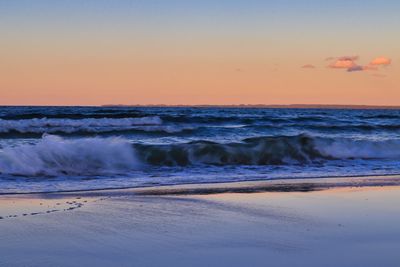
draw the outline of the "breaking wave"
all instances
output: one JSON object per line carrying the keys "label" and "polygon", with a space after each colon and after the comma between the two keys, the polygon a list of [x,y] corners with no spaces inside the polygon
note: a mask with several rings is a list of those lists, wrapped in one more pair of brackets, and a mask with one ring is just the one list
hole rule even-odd
{"label": "breaking wave", "polygon": [[106,175],[122,173],[138,168],[139,163],[129,142],[125,140],[117,138],[94,138],[72,139],[64,139],[58,136],[50,135],[46,135],[36,144],[26,144],[14,147],[8,147],[0,151],[0,173],[4,174],[34,176],[43,175],[48,176],[71,175]]}
{"label": "breaking wave", "polygon": [[144,162],[156,165],[163,165],[172,166],[176,165],[183,166],[195,164],[228,165],[265,165],[306,164],[316,162],[322,162],[328,160],[365,159],[400,159],[400,140],[375,141],[363,140],[358,141],[342,138],[331,138],[313,137],[306,135],[300,135],[296,136],[282,136],[249,138],[237,143],[222,144],[208,141],[197,141],[183,144],[163,145],[135,145],[137,152]]}
{"label": "breaking wave", "polygon": [[4,174],[32,176],[44,175],[48,176],[71,175],[87,176],[94,175],[125,175],[131,171],[140,170],[157,166],[174,166],[207,165],[219,166],[228,165],[284,165],[320,163],[333,160],[372,159],[400,159],[400,140],[377,141],[359,140],[353,140],[342,138],[330,138],[314,137],[306,135],[249,138],[236,143],[220,143],[205,141],[199,141],[187,143],[163,145],[135,144],[121,138],[90,138],[66,139],[52,135],[44,135],[38,143],[21,145],[0,149],[0,173]]}

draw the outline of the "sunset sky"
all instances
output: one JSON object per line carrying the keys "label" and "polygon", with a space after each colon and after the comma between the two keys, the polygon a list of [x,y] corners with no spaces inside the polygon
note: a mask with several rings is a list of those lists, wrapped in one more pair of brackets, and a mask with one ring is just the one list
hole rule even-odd
{"label": "sunset sky", "polygon": [[400,1],[359,0],[327,1],[284,0],[280,1],[230,0],[212,0],[193,1],[189,0],[83,1],[0,1],[0,105],[90,105],[113,104],[313,104],[355,104],[400,105]]}

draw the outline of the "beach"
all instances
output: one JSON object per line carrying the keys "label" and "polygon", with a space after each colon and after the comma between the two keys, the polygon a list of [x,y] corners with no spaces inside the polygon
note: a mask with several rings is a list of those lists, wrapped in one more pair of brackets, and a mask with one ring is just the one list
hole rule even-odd
{"label": "beach", "polygon": [[398,252],[400,241],[400,209],[398,205],[400,198],[399,176],[384,177],[332,178],[196,185],[191,185],[57,193],[4,195],[0,196],[0,266],[387,266],[398,266],[400,259]]}
{"label": "beach", "polygon": [[400,34],[400,1],[242,1],[95,1],[42,0],[32,1],[0,1],[0,267],[289,267],[400,267]]}

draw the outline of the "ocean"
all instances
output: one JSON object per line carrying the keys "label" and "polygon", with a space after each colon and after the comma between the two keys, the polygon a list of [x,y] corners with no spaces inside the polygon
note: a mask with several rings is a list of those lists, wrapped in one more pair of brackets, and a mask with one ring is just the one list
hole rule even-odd
{"label": "ocean", "polygon": [[207,183],[258,180],[400,174],[400,110],[306,109],[165,107],[0,107],[0,194],[100,189],[195,183]]}

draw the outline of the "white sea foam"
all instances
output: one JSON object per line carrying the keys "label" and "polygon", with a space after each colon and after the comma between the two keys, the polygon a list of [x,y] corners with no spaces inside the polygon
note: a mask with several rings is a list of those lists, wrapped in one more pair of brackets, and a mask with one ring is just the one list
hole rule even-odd
{"label": "white sea foam", "polygon": [[47,175],[51,176],[64,175],[96,175],[119,174],[139,168],[140,165],[129,142],[118,138],[97,138],[65,139],[52,135],[46,135],[36,144],[26,144],[15,147],[8,147],[0,151],[0,173],[6,174],[34,176],[39,175]]}
{"label": "white sea foam", "polygon": [[342,138],[332,139],[325,138],[321,139],[316,139],[316,146],[317,150],[321,152],[321,154],[339,159],[349,159],[353,158],[358,159],[393,159],[400,158],[400,140],[386,140],[382,141],[364,140],[354,140]]}

